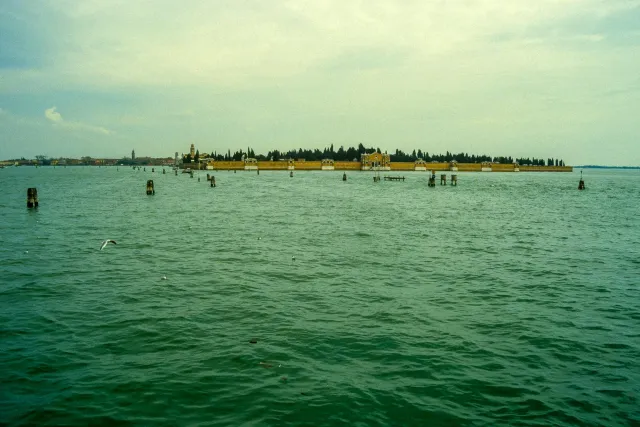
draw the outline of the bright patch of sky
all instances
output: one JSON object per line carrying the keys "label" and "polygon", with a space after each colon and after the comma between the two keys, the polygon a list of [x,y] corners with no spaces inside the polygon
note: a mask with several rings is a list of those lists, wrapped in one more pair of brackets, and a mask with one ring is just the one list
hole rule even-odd
{"label": "bright patch of sky", "polygon": [[391,151],[421,149],[430,153],[459,152],[519,157],[562,158],[568,164],[640,165],[640,0],[475,0],[363,1],[323,0],[295,1],[53,0],[31,1],[7,0],[0,3],[0,159],[40,155],[61,156],[125,157],[135,148],[137,156],[166,156],[186,152],[192,142],[202,153],[252,148],[258,153],[277,150],[365,145]]}

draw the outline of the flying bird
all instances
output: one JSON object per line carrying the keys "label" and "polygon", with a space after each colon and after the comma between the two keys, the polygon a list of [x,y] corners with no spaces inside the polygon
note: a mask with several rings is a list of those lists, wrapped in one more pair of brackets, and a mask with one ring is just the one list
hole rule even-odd
{"label": "flying bird", "polygon": [[103,241],[101,245],[100,250],[103,250],[109,243],[116,244],[116,241],[110,239],[106,239],[108,240]]}

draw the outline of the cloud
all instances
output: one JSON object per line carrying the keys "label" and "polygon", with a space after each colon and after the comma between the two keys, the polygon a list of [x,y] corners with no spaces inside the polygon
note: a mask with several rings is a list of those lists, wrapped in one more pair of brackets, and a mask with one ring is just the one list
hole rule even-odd
{"label": "cloud", "polygon": [[[308,74],[316,70],[325,71],[350,59],[354,68],[383,67],[400,59],[410,64],[431,63],[439,59],[433,56],[454,56],[487,49],[492,35],[508,34],[515,38],[526,38],[528,28],[550,33],[579,18],[585,22],[604,21],[613,15],[624,13],[638,3],[630,0],[538,0],[533,3],[529,0],[476,0],[469,2],[393,1],[348,2],[332,0],[265,2],[226,2],[190,1],[188,7],[176,2],[161,2],[161,6],[144,2],[86,0],[45,2],[48,16],[56,21],[55,29],[63,26],[69,30],[63,35],[56,35],[47,69],[56,76],[55,83],[88,85],[100,87],[169,86],[255,87],[273,80]],[[512,56],[518,56],[518,51],[502,51],[504,60],[493,65],[497,68],[508,66]],[[550,39],[545,48],[560,55],[556,41]],[[149,7],[153,7],[154,20],[149,20]],[[582,29],[569,27],[569,31],[585,33]]]}
{"label": "cloud", "polygon": [[45,117],[51,121],[55,123],[63,122],[62,121],[62,116],[56,111],[56,107],[55,106],[53,107],[45,110]]}
{"label": "cloud", "polygon": [[47,119],[55,126],[69,130],[87,131],[102,134],[107,135],[111,134],[111,131],[103,127],[95,126],[75,121],[67,121],[63,120],[62,115],[56,111],[57,107],[56,106],[46,109],[44,114]]}

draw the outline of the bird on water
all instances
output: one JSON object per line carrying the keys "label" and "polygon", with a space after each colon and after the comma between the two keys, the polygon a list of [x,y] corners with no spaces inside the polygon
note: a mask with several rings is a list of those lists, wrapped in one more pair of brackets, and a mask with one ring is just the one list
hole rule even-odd
{"label": "bird on water", "polygon": [[108,240],[103,241],[101,245],[100,250],[103,250],[109,243],[116,244],[116,241],[110,239],[106,239]]}

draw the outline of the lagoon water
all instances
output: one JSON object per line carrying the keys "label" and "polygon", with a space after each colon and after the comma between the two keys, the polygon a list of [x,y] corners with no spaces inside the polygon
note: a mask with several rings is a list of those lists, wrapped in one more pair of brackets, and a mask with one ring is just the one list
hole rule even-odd
{"label": "lagoon water", "polygon": [[[261,172],[214,172],[217,188],[210,188],[202,172],[199,179],[122,167],[24,167],[0,169],[0,425],[349,426],[625,426],[640,425],[640,171],[585,170],[586,191],[577,191],[579,173],[460,173],[458,186],[427,188],[427,172],[405,173],[406,182],[373,182],[371,173],[347,172],[348,182],[342,182],[342,172]],[[40,208],[26,210],[26,188],[38,187]],[[154,178],[156,195],[145,196],[145,180]],[[108,237],[117,241],[100,252],[100,242]]]}

